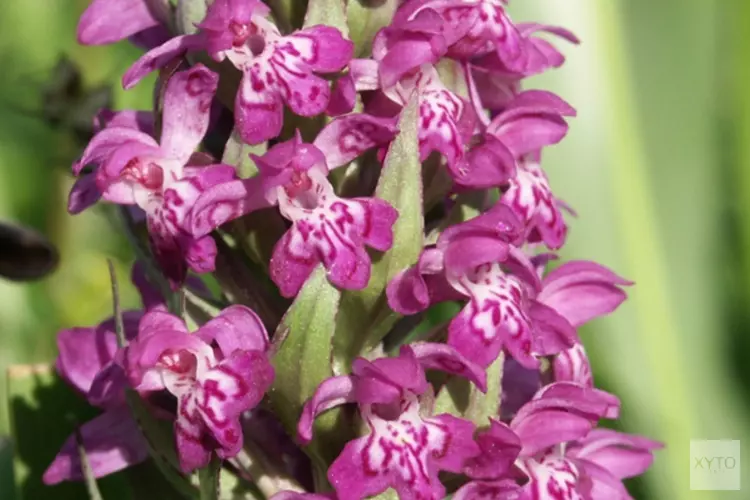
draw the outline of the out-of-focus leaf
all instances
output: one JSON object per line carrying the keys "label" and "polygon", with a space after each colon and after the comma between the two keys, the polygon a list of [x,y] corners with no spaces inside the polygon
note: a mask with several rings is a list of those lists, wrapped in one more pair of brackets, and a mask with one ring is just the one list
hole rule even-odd
{"label": "out-of-focus leaf", "polygon": [[[67,482],[52,486],[42,484],[42,476],[67,438],[72,434],[77,426],[95,416],[96,411],[70,389],[55,373],[51,365],[15,365],[8,370],[8,386],[12,439],[15,447],[14,468],[17,500],[33,500],[44,498],[79,500],[88,496],[84,482]],[[131,490],[125,477],[114,475],[99,479],[99,487],[107,500],[128,499],[132,498]]]}
{"label": "out-of-focus leaf", "polygon": [[309,27],[321,24],[337,28],[345,37],[349,37],[349,32],[343,0],[308,0],[308,6],[304,21],[304,27]]}
{"label": "out-of-focus leaf", "polygon": [[372,272],[368,285],[363,291],[347,291],[342,294],[341,309],[337,322],[334,340],[334,370],[338,373],[348,372],[352,360],[366,349],[376,346],[388,332],[398,317],[387,305],[385,289],[389,281],[400,271],[414,264],[422,250],[424,227],[422,203],[422,183],[417,132],[417,122],[419,118],[417,99],[412,99],[402,113],[399,124],[400,132],[391,145],[384,161],[382,173],[375,191],[375,196],[388,202],[398,210],[399,216],[393,228],[394,244],[389,251],[373,257]]}
{"label": "out-of-focus leaf", "polygon": [[221,468],[221,460],[214,455],[207,466],[198,470],[200,497],[201,500],[218,500],[219,497],[220,487],[219,481]]}
{"label": "out-of-focus leaf", "polygon": [[257,167],[249,154],[263,155],[267,150],[267,143],[262,143],[258,145],[249,145],[244,143],[235,128],[225,146],[222,163],[235,166],[238,174],[242,178],[247,178],[252,177],[258,173]]}
{"label": "out-of-focus leaf", "polygon": [[175,22],[177,30],[180,34],[192,34],[198,31],[196,25],[204,19],[207,9],[205,0],[178,0],[175,10]]}
{"label": "out-of-focus leaf", "polygon": [[[273,360],[276,376],[268,396],[275,411],[291,437],[296,435],[296,427],[304,402],[311,397],[320,383],[332,375],[331,362],[332,340],[341,293],[328,282],[324,268],[320,265],[307,281],[284,317],[275,335],[275,339],[282,339]],[[337,426],[341,413],[333,409],[318,418],[315,425],[315,439],[305,450],[324,472],[326,460],[330,461],[337,453],[335,444],[340,443],[346,438],[345,426]]]}
{"label": "out-of-focus leaf", "polygon": [[350,35],[352,40],[355,44],[355,57],[365,57],[369,56],[371,52],[373,39],[378,31],[390,23],[398,5],[398,0],[349,0],[346,12]]}

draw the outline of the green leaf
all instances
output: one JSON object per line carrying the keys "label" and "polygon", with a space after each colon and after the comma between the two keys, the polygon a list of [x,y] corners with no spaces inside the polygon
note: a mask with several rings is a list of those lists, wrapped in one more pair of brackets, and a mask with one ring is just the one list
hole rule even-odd
{"label": "green leaf", "polygon": [[433,413],[436,415],[444,413],[448,413],[471,420],[479,427],[489,426],[489,417],[497,418],[499,412],[501,393],[502,370],[505,356],[502,352],[497,360],[487,368],[487,390],[484,394],[471,382],[461,377],[453,376],[448,381],[441,389],[436,398]]}
{"label": "green leaf", "polygon": [[368,57],[371,53],[373,40],[378,31],[390,23],[398,5],[398,0],[349,0],[347,8],[347,19],[351,38],[355,45],[355,57]]}
{"label": "green leaf", "polygon": [[389,251],[373,257],[372,274],[367,287],[361,291],[347,291],[342,294],[341,309],[337,322],[334,340],[334,370],[338,373],[348,372],[351,361],[365,350],[377,346],[399,317],[387,305],[385,290],[388,283],[398,272],[416,263],[423,246],[424,225],[422,203],[422,183],[417,130],[418,104],[416,99],[412,99],[402,113],[399,125],[401,130],[391,145],[384,161],[382,172],[374,196],[389,202],[400,214],[394,226],[394,245]]}
{"label": "green leaf", "polygon": [[349,31],[343,0],[309,0],[307,10],[304,21],[304,27],[309,27],[317,25],[324,25],[331,26],[338,29],[347,39],[349,36]]}
{"label": "green leaf", "polygon": [[[93,418],[97,412],[67,386],[57,375],[51,365],[16,365],[8,369],[8,390],[11,430],[14,448],[14,468],[17,500],[35,500],[39,498],[52,498],[63,500],[79,500],[87,497],[86,485],[81,482],[65,482],[52,486],[42,484],[42,476],[64,442],[80,424]],[[113,475],[100,479],[99,486],[107,500],[125,500],[133,497],[126,478],[121,475]]]}
{"label": "green leaf", "polygon": [[[332,340],[341,293],[328,282],[325,269],[319,265],[303,287],[283,319],[275,336],[284,338],[273,359],[276,376],[269,394],[271,404],[289,434],[296,437],[296,427],[304,402],[311,397],[321,382],[332,375],[331,364]],[[316,466],[324,468],[337,454],[338,449],[333,443],[341,443],[344,438],[340,429],[336,429],[340,411],[328,411],[316,421],[315,440],[305,450],[316,462]]]}
{"label": "green leaf", "polygon": [[207,2],[204,0],[178,0],[175,10],[175,26],[179,34],[195,34],[198,30],[196,25],[204,19],[207,11]]}
{"label": "green leaf", "polygon": [[242,178],[249,178],[254,176],[259,172],[255,163],[251,158],[249,154],[262,155],[267,151],[268,147],[267,143],[255,145],[249,145],[243,142],[236,128],[234,128],[225,146],[222,163],[235,166],[238,176]]}
{"label": "green leaf", "polygon": [[219,479],[221,468],[221,461],[218,457],[214,455],[207,466],[198,470],[200,497],[201,500],[218,500],[220,489]]}

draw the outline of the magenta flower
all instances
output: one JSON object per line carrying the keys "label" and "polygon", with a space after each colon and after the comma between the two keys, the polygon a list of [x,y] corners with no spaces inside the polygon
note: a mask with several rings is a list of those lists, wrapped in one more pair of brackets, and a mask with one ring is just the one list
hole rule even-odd
{"label": "magenta flower", "polygon": [[278,136],[282,129],[284,103],[297,115],[309,117],[324,113],[331,97],[329,83],[317,74],[334,73],[344,69],[352,57],[353,45],[337,29],[323,25],[313,26],[282,37],[277,27],[265,18],[269,8],[257,0],[217,0],[209,7],[206,17],[198,26],[202,29],[198,34],[179,36],[145,54],[128,71],[123,78],[124,88],[130,88],[152,71],[189,50],[205,50],[217,61],[228,60],[244,74],[236,97],[234,111],[237,125],[243,140],[250,144],[258,144]]}
{"label": "magenta flower", "polygon": [[[104,409],[103,413],[80,427],[82,442],[95,477],[105,476],[144,461],[148,456],[148,448],[137,424],[131,415],[124,398],[124,390],[127,384],[125,374],[115,360],[119,351],[116,338],[114,319],[110,318],[96,327],[80,327],[63,330],[58,334],[57,341],[59,353],[56,363],[57,373],[93,406]],[[42,477],[45,484],[55,484],[62,481],[83,480],[82,470],[75,436],[71,434]],[[158,311],[166,309],[163,302],[145,280],[139,265],[133,267],[132,280],[140,292],[146,311]],[[142,311],[123,311],[123,321],[126,338],[131,341],[138,334],[138,323],[143,315]]]}
{"label": "magenta flower", "polygon": [[433,30],[442,34],[446,44],[444,50],[447,57],[459,60],[471,61],[491,68],[496,72],[516,75],[523,77],[543,72],[547,69],[561,65],[565,59],[548,41],[532,36],[539,32],[548,32],[577,44],[577,38],[565,29],[535,24],[514,24],[506,12],[504,0],[411,0],[404,3],[394,18],[394,26],[404,26],[424,18],[429,18],[433,25]]}
{"label": "magenta flower", "polygon": [[122,205],[137,205],[145,212],[153,251],[165,274],[176,288],[184,279],[188,266],[196,272],[205,272],[213,269],[216,250],[213,239],[206,235],[195,239],[187,229],[194,202],[203,191],[236,178],[234,168],[227,165],[193,165],[191,158],[207,130],[209,118],[209,110],[219,78],[201,64],[187,71],[177,73],[170,79],[165,92],[163,126],[160,145],[149,135],[133,128],[110,125],[99,132],[92,140],[74,169],[76,174],[89,163],[99,164],[96,173],[96,184],[104,200]]}
{"label": "magenta flower", "polygon": [[168,0],[93,0],[82,15],[79,21],[77,34],[78,42],[84,45],[100,45],[112,43],[128,38],[134,43],[150,48],[162,43],[168,39],[169,33],[165,26],[165,21],[168,17],[170,7]]}
{"label": "magenta flower", "polygon": [[[611,498],[607,496],[586,496],[590,471],[587,464],[577,459],[564,444],[582,439],[590,434],[600,418],[617,418],[619,411],[619,401],[613,396],[605,392],[569,383],[554,383],[539,390],[534,397],[521,408],[508,425],[492,420],[490,428],[478,437],[478,441],[485,453],[468,462],[465,472],[473,480],[458,491],[455,497],[461,500],[476,500],[494,498],[509,498],[540,499],[549,497],[570,499],[587,498]],[[526,483],[520,489],[512,485],[519,480]],[[503,493],[497,497],[488,496],[492,492]]]}
{"label": "magenta flower", "polygon": [[448,343],[469,358],[483,366],[489,365],[504,347],[523,366],[534,369],[539,364],[535,356],[554,354],[574,344],[577,338],[574,330],[566,320],[551,308],[534,299],[540,284],[531,262],[512,244],[518,242],[520,224],[507,207],[496,205],[493,209],[471,220],[449,228],[442,233],[435,247],[424,250],[416,266],[397,275],[387,287],[389,305],[396,311],[403,314],[413,314],[427,308],[431,304],[448,300],[468,300],[466,307],[450,322]]}
{"label": "magenta flower", "polygon": [[423,407],[420,397],[429,387],[423,369],[433,368],[466,377],[481,388],[485,387],[484,374],[480,368],[448,346],[436,344],[417,344],[403,347],[397,358],[379,358],[372,362],[359,358],[353,363],[352,375],[329,378],[320,385],[311,400],[306,403],[298,427],[299,439],[305,443],[311,440],[314,420],[317,415],[333,407],[346,403],[357,403],[362,417],[369,428],[368,435],[349,442],[329,469],[328,478],[335,489],[339,500],[359,500],[382,492],[392,486],[402,500],[441,499],[445,496],[445,489],[438,479],[438,471],[460,472],[468,459],[477,455],[479,448],[473,440],[474,425],[470,422],[448,414],[429,416],[431,409]]}
{"label": "magenta flower", "polygon": [[192,227],[193,234],[203,235],[227,221],[263,207],[278,205],[281,214],[293,224],[275,246],[270,265],[270,274],[283,296],[294,297],[318,263],[323,263],[333,284],[344,289],[360,289],[366,286],[370,278],[371,260],[365,249],[366,245],[381,251],[389,250],[393,243],[392,227],[399,214],[389,204],[376,198],[343,199],[337,196],[327,178],[328,170],[325,157],[320,150],[298,138],[276,145],[264,156],[254,158],[260,172],[256,177],[224,184],[206,192],[197,202]]}
{"label": "magenta flower", "polygon": [[214,451],[221,459],[235,456],[244,444],[240,418],[241,414],[257,405],[272,382],[275,374],[267,356],[269,343],[267,334],[258,317],[248,308],[241,306],[230,306],[194,333],[190,334],[182,320],[165,312],[150,312],[140,321],[138,338],[128,346],[123,360],[131,385],[139,391],[153,391],[165,389],[178,400],[174,426],[181,466],[185,473],[207,465]]}

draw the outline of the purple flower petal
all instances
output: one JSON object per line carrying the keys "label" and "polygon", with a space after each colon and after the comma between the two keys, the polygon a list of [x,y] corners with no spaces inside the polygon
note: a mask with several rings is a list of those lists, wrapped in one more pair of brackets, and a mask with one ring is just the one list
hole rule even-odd
{"label": "purple flower petal", "polygon": [[77,31],[78,42],[84,45],[99,45],[117,42],[137,33],[159,25],[160,22],[150,9],[147,0],[93,0],[80,18]]}
{"label": "purple flower petal", "polygon": [[612,312],[626,299],[627,294],[618,287],[632,285],[633,283],[620,277],[608,269],[595,263],[586,261],[572,261],[564,264],[550,273],[544,278],[542,291],[537,299],[563,315],[575,328],[595,318]]}
{"label": "purple flower petal", "polygon": [[199,63],[187,71],[178,72],[170,78],[164,95],[163,129],[161,139],[161,149],[167,156],[185,164],[198,146],[203,138],[208,128],[210,107],[218,84],[218,75]]}
{"label": "purple flower petal", "polygon": [[[82,441],[94,477],[102,477],[143,461],[148,457],[148,447],[137,425],[125,405],[115,409],[109,410],[81,426],[80,431]],[[50,485],[69,480],[83,480],[83,475],[75,436],[70,436],[43,476],[44,483]]]}
{"label": "purple flower petal", "polygon": [[297,429],[299,440],[304,444],[309,443],[312,439],[314,421],[317,416],[330,409],[337,406],[354,401],[354,388],[352,376],[335,376],[327,379],[320,384],[311,399],[305,403],[298,425]]}
{"label": "purple flower petal", "polygon": [[197,333],[201,339],[210,344],[215,341],[225,356],[231,355],[234,351],[239,350],[266,352],[269,345],[268,335],[260,319],[255,312],[245,306],[235,305],[226,308],[217,316],[202,326]]}
{"label": "purple flower petal", "polygon": [[365,114],[354,114],[336,118],[321,131],[313,143],[325,154],[329,168],[333,169],[346,164],[352,161],[366,151],[373,148],[387,145],[394,139],[398,131],[396,119],[376,117]]}
{"label": "purple flower petal", "polygon": [[146,76],[155,70],[164,66],[171,61],[185,54],[186,52],[200,48],[205,44],[204,38],[199,35],[180,35],[172,38],[165,43],[151,50],[139,58],[125,73],[122,78],[122,82],[123,88],[128,89],[132,88]]}
{"label": "purple flower petal", "polygon": [[91,173],[82,176],[77,179],[69,194],[68,205],[67,209],[70,214],[75,215],[80,213],[96,203],[101,197],[101,193],[97,187],[95,174]]}
{"label": "purple flower petal", "polygon": [[475,384],[482,392],[486,392],[486,375],[485,370],[461,354],[449,345],[433,343],[419,342],[410,345],[421,366],[426,369],[436,369],[451,374],[463,377]]}

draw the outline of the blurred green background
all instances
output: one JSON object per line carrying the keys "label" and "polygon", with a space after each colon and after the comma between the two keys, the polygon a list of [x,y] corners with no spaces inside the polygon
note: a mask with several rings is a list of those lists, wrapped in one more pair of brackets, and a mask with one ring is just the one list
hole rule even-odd
{"label": "blurred green background", "polygon": [[[580,47],[560,46],[570,57],[562,69],[536,79],[528,85],[555,90],[579,110],[567,141],[547,152],[545,164],[555,191],[578,211],[563,257],[595,259],[636,282],[628,302],[614,315],[587,326],[581,334],[590,350],[598,383],[623,399],[622,429],[654,437],[668,443],[647,475],[631,484],[635,498],[683,499],[750,498],[740,492],[691,492],[689,488],[689,444],[691,439],[740,439],[745,446],[744,479],[750,482],[750,363],[750,160],[750,2],[743,0],[517,0],[509,7],[515,19],[559,24],[571,29],[584,41]],[[48,362],[55,356],[54,335],[59,328],[96,323],[109,314],[110,300],[105,258],[115,258],[124,282],[130,257],[125,242],[112,230],[105,210],[94,210],[72,218],[64,211],[71,180],[67,169],[78,148],[70,134],[49,128],[37,115],[41,92],[58,57],[65,53],[83,66],[88,84],[115,82],[138,52],[126,44],[106,48],[76,47],[74,36],[77,19],[87,2],[83,0],[27,0],[0,3],[0,217],[34,226],[52,238],[61,250],[61,267],[50,279],[29,286],[0,282],[0,387],[5,387],[5,370],[10,364]],[[148,83],[131,92],[114,91],[117,107],[148,107]],[[8,447],[0,440],[0,499],[11,498]],[[8,421],[4,397],[0,397],[0,434],[7,433]]]}

